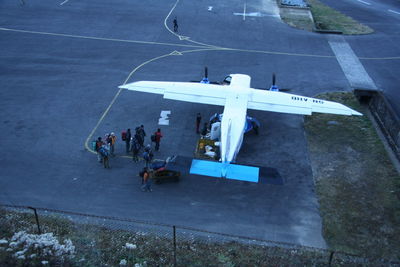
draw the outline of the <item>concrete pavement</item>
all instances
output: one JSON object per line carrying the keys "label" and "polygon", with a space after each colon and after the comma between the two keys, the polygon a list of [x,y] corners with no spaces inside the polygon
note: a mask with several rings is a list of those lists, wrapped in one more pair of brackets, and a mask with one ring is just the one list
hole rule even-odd
{"label": "concrete pavement", "polygon": [[[351,89],[325,37],[291,28],[273,16],[243,18],[232,13],[243,11],[243,1],[218,2],[150,1],[133,3],[100,1],[81,2],[70,0],[62,5],[53,1],[26,1],[24,7],[13,1],[2,1],[0,12],[0,56],[1,80],[0,101],[2,143],[0,186],[0,203],[27,205],[102,215],[107,215],[189,226],[201,229],[319,247],[326,247],[321,232],[321,224],[301,116],[249,111],[249,115],[256,117],[262,124],[260,136],[246,135],[238,161],[248,164],[276,168],[284,179],[284,185],[254,184],[237,181],[228,181],[185,174],[179,183],[155,185],[152,193],[140,192],[140,179],[136,176],[143,163],[134,164],[124,153],[124,144],[118,139],[116,151],[119,156],[111,159],[111,170],[104,170],[96,160],[96,156],[85,149],[84,143],[113,130],[119,137],[122,130],[144,124],[148,135],[159,127],[158,120],[161,111],[171,111],[169,126],[160,126],[165,136],[155,157],[163,159],[174,153],[186,158],[192,158],[197,137],[194,130],[195,114],[201,111],[203,118],[222,111],[220,107],[164,100],[159,96],[118,90],[117,86],[125,82],[144,80],[188,81],[202,78],[203,66],[208,66],[210,80],[221,80],[230,73],[243,73],[251,75],[253,87],[270,87],[272,71],[277,73],[277,82],[283,88],[291,88],[293,93],[311,96],[321,92]],[[272,3],[247,1],[247,12],[260,12],[268,14],[266,7]],[[172,19],[176,15],[179,25],[178,35],[172,34],[165,26],[172,28]]]}

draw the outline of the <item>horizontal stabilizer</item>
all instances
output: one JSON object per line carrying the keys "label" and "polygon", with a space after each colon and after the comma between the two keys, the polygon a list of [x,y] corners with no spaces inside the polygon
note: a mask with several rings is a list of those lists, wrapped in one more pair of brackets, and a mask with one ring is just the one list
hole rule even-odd
{"label": "horizontal stabilizer", "polygon": [[[250,166],[231,164],[229,164],[225,167],[227,168],[226,173],[226,178],[231,179],[252,182],[258,183],[259,179],[259,168]],[[220,178],[223,171],[224,164],[220,162],[193,159],[192,164],[190,169],[190,173],[199,175],[210,176]]]}

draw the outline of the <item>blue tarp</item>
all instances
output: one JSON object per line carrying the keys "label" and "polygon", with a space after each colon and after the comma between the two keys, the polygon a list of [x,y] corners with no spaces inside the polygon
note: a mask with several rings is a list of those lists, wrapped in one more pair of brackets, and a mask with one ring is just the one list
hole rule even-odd
{"label": "blue tarp", "polygon": [[[254,167],[242,165],[230,164],[227,167],[227,173],[226,178],[231,179],[252,182],[258,182],[259,178],[259,167]],[[195,174],[216,177],[221,179],[221,171],[223,164],[219,162],[200,160],[193,159],[191,164],[190,173]]]}

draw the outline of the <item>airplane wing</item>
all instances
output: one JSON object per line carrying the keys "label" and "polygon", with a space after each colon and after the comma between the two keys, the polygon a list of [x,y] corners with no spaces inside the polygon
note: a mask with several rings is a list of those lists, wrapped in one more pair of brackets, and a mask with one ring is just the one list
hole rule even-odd
{"label": "airplane wing", "polygon": [[296,95],[274,91],[252,89],[248,104],[248,108],[257,110],[277,112],[295,114],[310,115],[314,112],[344,115],[362,115],[362,114],[339,103]]}
{"label": "airplane wing", "polygon": [[140,81],[119,86],[119,88],[149,93],[161,94],[164,98],[189,102],[207,104],[224,106],[226,101],[227,90],[228,88],[226,86],[210,84],[193,83],[185,82],[168,82],[146,81]]}
{"label": "airplane wing", "polygon": [[[266,111],[295,114],[310,115],[314,112],[335,114],[344,115],[362,115],[362,114],[339,103],[285,93],[277,91],[260,90],[251,88],[248,100],[248,104],[247,108],[252,109]],[[119,86],[119,88],[149,93],[161,94],[164,98],[169,99],[197,103],[225,106],[226,101],[226,97],[231,94],[231,88],[228,86],[209,84],[182,82],[141,81]]]}

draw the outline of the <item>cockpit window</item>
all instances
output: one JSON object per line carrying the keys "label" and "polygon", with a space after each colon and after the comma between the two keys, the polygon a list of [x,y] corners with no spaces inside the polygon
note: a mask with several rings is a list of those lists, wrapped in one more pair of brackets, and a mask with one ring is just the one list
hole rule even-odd
{"label": "cockpit window", "polygon": [[227,78],[226,76],[223,82],[223,84],[228,84],[228,86],[231,82],[232,78],[231,76],[227,76]]}

